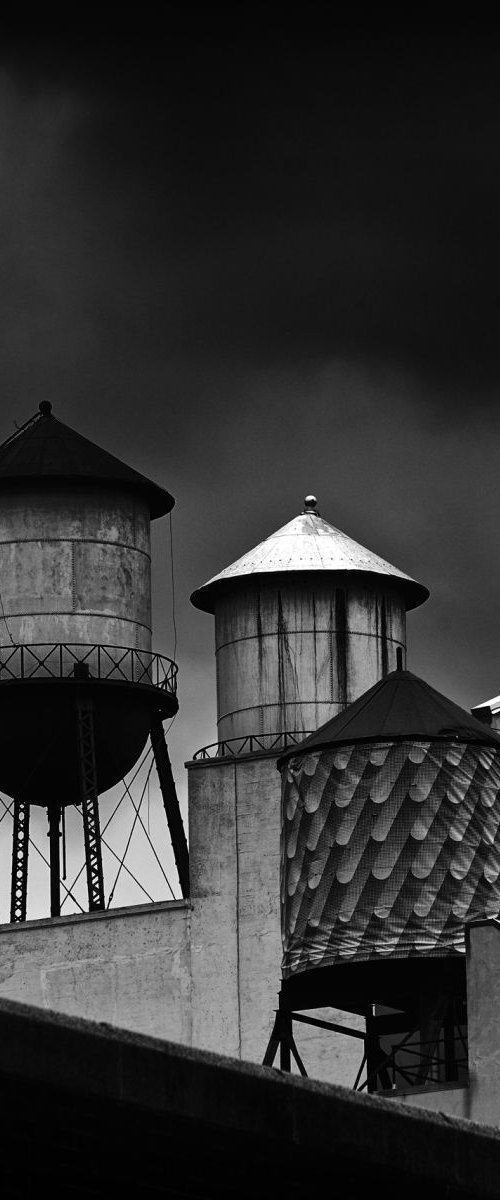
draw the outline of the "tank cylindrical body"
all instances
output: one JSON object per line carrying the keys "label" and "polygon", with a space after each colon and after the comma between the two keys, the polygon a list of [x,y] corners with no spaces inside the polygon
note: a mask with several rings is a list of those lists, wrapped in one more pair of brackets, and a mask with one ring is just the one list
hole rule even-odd
{"label": "tank cylindrical body", "polygon": [[49,401],[42,401],[38,413],[0,446],[0,720],[0,785],[3,791],[29,803],[65,805],[77,801],[82,777],[82,749],[77,734],[84,708],[92,730],[93,785],[103,792],[130,771],[145,746],[153,712],[168,715],[176,711],[175,670],[164,669],[151,647],[150,521],[171,510],[174,502],[169,493],[53,417]]}
{"label": "tank cylindrical body", "polygon": [[3,485],[0,512],[0,586],[5,620],[0,621],[0,641],[22,643],[91,643],[151,650],[150,514],[146,496],[119,483],[44,480],[41,484],[32,480]]}
{"label": "tank cylindrical body", "polygon": [[341,963],[448,955],[464,952],[464,922],[496,916],[500,910],[500,747],[450,737],[437,740],[416,739],[357,741],[316,750],[311,746],[282,764],[282,893],[283,971],[285,978],[320,967],[332,967]]}
{"label": "tank cylindrical body", "polygon": [[312,731],[338,713],[396,666],[400,648],[403,663],[406,649],[406,611],[425,601],[429,590],[325,521],[317,510],[315,497],[307,496],[303,512],[193,593],[192,604],[215,615],[218,728],[219,743],[248,737]]}
{"label": "tank cylindrical body", "polygon": [[277,734],[284,731],[311,731],[340,711],[396,666],[396,648],[406,649],[406,610],[403,594],[382,576],[364,580],[354,573],[348,580],[329,571],[323,577],[294,571],[285,579],[238,580],[239,586],[227,590],[215,600],[215,627],[217,678],[218,731],[219,741],[255,734]]}

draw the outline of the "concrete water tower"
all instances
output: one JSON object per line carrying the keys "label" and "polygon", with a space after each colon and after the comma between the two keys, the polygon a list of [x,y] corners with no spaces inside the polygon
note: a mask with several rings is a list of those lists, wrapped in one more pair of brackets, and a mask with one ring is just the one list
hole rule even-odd
{"label": "concrete water tower", "polygon": [[150,734],[184,896],[188,887],[187,849],[163,733],[162,719],[176,713],[176,664],[152,652],[150,522],[169,512],[175,503],[169,493],[56,419],[48,402],[42,402],[37,413],[0,446],[0,578],[2,642],[0,649],[0,789],[14,799],[11,922],[26,920],[26,908],[30,807],[38,804],[48,809],[52,916],[60,913],[60,839],[65,807],[74,803],[82,806],[89,910],[105,907],[97,795],[115,785],[136,763]]}
{"label": "concrete water tower", "polygon": [[[281,904],[283,947],[283,980],[276,1026],[265,1061],[269,1063],[280,1045],[282,1066],[289,1068],[291,1054],[303,1071],[292,1034],[293,1021],[308,1024],[307,1010],[331,1007],[366,1018],[366,1034],[341,1027],[364,1041],[365,1086],[371,1091],[460,1085],[467,1081],[467,1033],[465,959],[465,928],[470,922],[496,917],[500,911],[500,736],[408,671],[396,669],[345,710],[281,758],[282,794]],[[324,1022],[324,1028],[339,1029],[335,1024]]]}
{"label": "concrete water tower", "polygon": [[319,513],[315,497],[307,496],[300,514],[192,594],[193,605],[215,616],[218,742],[197,752],[188,765],[193,937],[195,945],[210,944],[210,957],[193,956],[194,985],[207,998],[197,1033],[200,1044],[259,1060],[269,1035],[269,1021],[279,987],[281,954],[279,888],[280,830],[280,779],[275,765],[278,754],[342,710],[396,665],[397,651],[406,651],[406,611],[424,602],[428,595],[426,588],[328,523]]}

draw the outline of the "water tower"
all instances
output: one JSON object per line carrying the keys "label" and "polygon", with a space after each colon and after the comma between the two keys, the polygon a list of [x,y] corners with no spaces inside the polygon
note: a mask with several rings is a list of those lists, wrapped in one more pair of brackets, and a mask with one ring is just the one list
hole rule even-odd
{"label": "water tower", "polygon": [[192,604],[215,617],[218,741],[198,751],[188,765],[193,939],[198,944],[210,943],[210,957],[193,956],[194,985],[205,998],[197,1036],[203,1045],[258,1060],[269,1036],[269,1022],[280,980],[280,778],[275,765],[280,753],[339,712],[396,665],[397,651],[406,652],[406,612],[425,602],[429,590],[321,517],[315,497],[307,496],[300,513],[193,593]]}
{"label": "water tower", "polygon": [[161,722],[177,711],[175,664],[152,651],[150,523],[172,509],[174,501],[169,493],[56,419],[48,402],[42,402],[37,413],[0,446],[0,579],[2,642],[0,649],[0,789],[13,798],[14,822],[12,870],[11,922],[26,920],[26,906],[30,808],[34,804],[47,808],[49,828],[51,916],[60,914],[60,843],[66,805],[80,804],[83,819],[89,911],[105,907],[97,795],[115,785],[136,764],[150,734],[183,894],[188,892],[187,848]]}
{"label": "water tower", "polygon": [[429,595],[428,589],[327,522],[319,513],[315,496],[307,496],[300,514],[193,593],[191,600],[196,607],[215,615],[218,727],[219,743],[263,735],[276,743],[286,733],[311,731],[338,712],[395,666],[397,648],[406,653],[406,611],[423,603]]}
{"label": "water tower", "polygon": [[[411,673],[398,669],[385,677],[343,712],[281,758],[282,786],[281,902],[283,954],[280,1008],[265,1062],[270,1063],[280,1045],[282,1066],[289,1068],[291,1054],[305,1071],[292,1034],[293,1022],[309,1023],[308,1010],[330,1006],[366,1018],[366,1034],[347,1029],[363,1041],[368,1090],[375,1091],[463,1082],[467,1077],[465,958],[465,927],[468,922],[496,917],[500,911],[500,736]],[[347,1031],[315,1016],[311,1024]]]}

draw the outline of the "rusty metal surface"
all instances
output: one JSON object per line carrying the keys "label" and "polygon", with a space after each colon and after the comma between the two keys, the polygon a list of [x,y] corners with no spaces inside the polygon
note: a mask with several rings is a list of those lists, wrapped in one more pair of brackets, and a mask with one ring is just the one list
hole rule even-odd
{"label": "rusty metal surface", "polygon": [[405,649],[405,610],[402,596],[388,586],[384,576],[363,585],[357,576],[350,577],[348,586],[336,587],[332,579],[321,575],[313,584],[309,573],[301,579],[291,576],[286,587],[277,585],[272,576],[254,578],[249,585],[220,598],[215,615],[218,740],[291,731],[316,729],[363,693],[395,665],[397,648]]}
{"label": "rusty metal surface", "polygon": [[330,524],[315,512],[306,511],[296,517],[211,579],[191,595],[193,606],[212,613],[217,597],[231,582],[242,578],[294,572],[355,572],[386,577],[404,593],[408,609],[422,604],[429,595],[428,589]]}
{"label": "rusty metal surface", "polygon": [[83,642],[128,646],[151,650],[151,600],[150,517],[147,502],[143,496],[117,484],[112,487],[99,483],[26,480],[4,491],[0,476],[0,560],[2,640],[17,643],[57,642]]}

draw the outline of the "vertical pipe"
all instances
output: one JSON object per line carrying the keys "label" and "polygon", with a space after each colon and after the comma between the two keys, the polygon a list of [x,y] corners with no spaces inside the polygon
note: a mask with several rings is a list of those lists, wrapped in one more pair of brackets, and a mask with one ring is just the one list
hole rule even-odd
{"label": "vertical pipe", "polygon": [[280,1069],[287,1072],[291,1072],[291,1051],[292,1029],[292,1019],[291,1014],[281,1009],[280,1016]]}
{"label": "vertical pipe", "polygon": [[60,806],[57,804],[51,804],[47,809],[49,826],[50,870],[51,917],[60,916]]}

